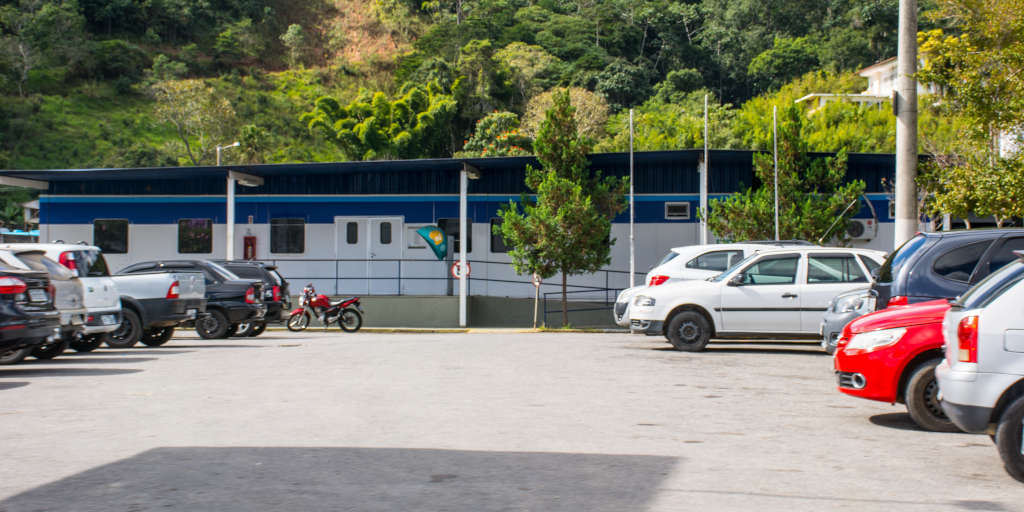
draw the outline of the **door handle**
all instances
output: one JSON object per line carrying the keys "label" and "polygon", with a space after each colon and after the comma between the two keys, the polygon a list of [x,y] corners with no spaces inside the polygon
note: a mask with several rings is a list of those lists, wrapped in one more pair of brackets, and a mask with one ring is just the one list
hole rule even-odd
{"label": "door handle", "polygon": [[782,295],[782,298],[797,298],[797,295],[792,293],[786,293]]}

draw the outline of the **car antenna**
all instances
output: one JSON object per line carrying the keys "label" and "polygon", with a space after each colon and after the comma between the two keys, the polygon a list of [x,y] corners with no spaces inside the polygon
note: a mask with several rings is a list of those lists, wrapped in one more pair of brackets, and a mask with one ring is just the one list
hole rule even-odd
{"label": "car antenna", "polygon": [[820,246],[825,239],[829,234],[834,226],[846,213],[852,206],[860,200],[860,197],[854,199],[843,211],[830,226],[823,236],[818,240],[817,244]]}

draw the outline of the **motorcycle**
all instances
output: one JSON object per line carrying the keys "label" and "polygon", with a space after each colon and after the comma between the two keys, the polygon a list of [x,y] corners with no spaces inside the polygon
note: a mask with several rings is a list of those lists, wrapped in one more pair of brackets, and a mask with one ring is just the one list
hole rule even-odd
{"label": "motorcycle", "polygon": [[318,294],[311,283],[304,288],[299,300],[299,307],[291,312],[286,325],[289,330],[295,332],[301,331],[307,328],[314,317],[323,324],[325,330],[333,323],[337,323],[344,332],[355,332],[359,330],[362,324],[362,311],[359,297],[352,297],[332,303],[326,295]]}

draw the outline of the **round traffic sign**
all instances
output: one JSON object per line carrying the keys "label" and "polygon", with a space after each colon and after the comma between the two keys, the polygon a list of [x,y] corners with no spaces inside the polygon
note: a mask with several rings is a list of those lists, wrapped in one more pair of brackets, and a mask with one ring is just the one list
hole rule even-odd
{"label": "round traffic sign", "polygon": [[[456,279],[461,279],[462,276],[461,271],[461,261],[457,260],[452,264],[450,271],[452,276]],[[468,276],[471,272],[471,268],[469,262],[465,262],[465,275]]]}

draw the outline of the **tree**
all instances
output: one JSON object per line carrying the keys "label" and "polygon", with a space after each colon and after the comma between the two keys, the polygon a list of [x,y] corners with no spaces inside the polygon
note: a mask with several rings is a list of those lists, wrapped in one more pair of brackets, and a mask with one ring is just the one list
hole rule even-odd
{"label": "tree", "polygon": [[[813,241],[830,238],[838,232],[833,226],[839,226],[838,237],[842,240],[845,233],[843,229],[858,209],[850,206],[857,202],[865,187],[864,183],[859,180],[843,184],[847,159],[845,150],[831,158],[815,158],[808,154],[806,143],[800,137],[803,114],[798,106],[790,106],[782,110],[779,125],[779,160],[778,171],[779,239],[799,239]],[[710,201],[709,229],[720,239],[731,241],[774,239],[774,168],[772,154],[759,153],[754,155],[755,175],[761,186],[757,188],[750,188],[726,198]]]}
{"label": "tree", "polygon": [[523,133],[530,137],[537,136],[541,127],[547,116],[547,112],[552,108],[556,96],[567,90],[574,108],[574,121],[579,129],[580,135],[594,139],[598,138],[603,135],[608,117],[608,104],[600,95],[578,87],[573,87],[566,89],[553,89],[540,94],[532,98],[528,104],[523,119]]}
{"label": "tree", "polygon": [[523,135],[519,132],[519,118],[512,112],[495,112],[477,121],[474,133],[464,144],[462,151],[456,153],[456,157],[482,157],[523,156],[528,155],[532,142],[530,138]]}
{"label": "tree", "polygon": [[512,77],[524,102],[543,89],[539,81],[544,75],[551,72],[562,61],[548,53],[540,46],[532,45],[517,41],[509,44],[495,53],[494,58],[510,69]]}
{"label": "tree", "polygon": [[426,87],[407,85],[393,101],[385,93],[362,91],[358,98],[343,107],[335,98],[323,97],[316,100],[313,110],[302,115],[300,119],[312,131],[319,130],[336,143],[348,158],[355,160],[392,159],[439,157],[449,155],[450,125],[455,117],[457,105],[451,94],[446,93],[435,83],[430,83]]}
{"label": "tree", "polygon": [[21,0],[13,5],[0,6],[0,50],[17,65],[19,95],[25,96],[25,85],[34,69],[47,62],[70,63],[77,61],[84,53],[84,19],[78,11],[78,7],[74,0],[47,1],[43,0]]}
{"label": "tree", "polygon": [[610,262],[610,249],[614,242],[610,237],[611,220],[625,208],[625,192],[628,186],[628,178],[602,177],[601,171],[591,172],[587,156],[593,143],[578,131],[569,92],[564,91],[555,95],[553,107],[548,110],[533,147],[542,167],[538,169],[528,166],[526,172],[526,186],[537,195],[535,202],[524,195],[519,205],[511,202],[497,213],[503,222],[494,228],[495,234],[500,234],[509,246],[514,269],[519,275],[535,273],[545,278],[562,273],[562,325],[568,325],[567,306],[567,276],[597,271]]}
{"label": "tree", "polygon": [[234,138],[235,132],[235,112],[228,100],[216,94],[212,87],[207,86],[202,80],[191,79],[189,80],[164,81],[154,84],[150,90],[156,101],[156,116],[163,121],[171,123],[175,128],[179,140],[189,161],[194,165],[208,163],[214,152],[216,145]]}
{"label": "tree", "polygon": [[776,37],[772,48],[766,50],[753,59],[748,66],[748,74],[753,80],[755,90],[763,91],[778,88],[796,78],[818,67],[819,63],[814,45],[805,37],[793,38]]}
{"label": "tree", "polygon": [[303,53],[306,45],[305,34],[301,25],[297,24],[291,24],[285,33],[279,37],[288,50],[289,66],[294,68],[301,63]]}

